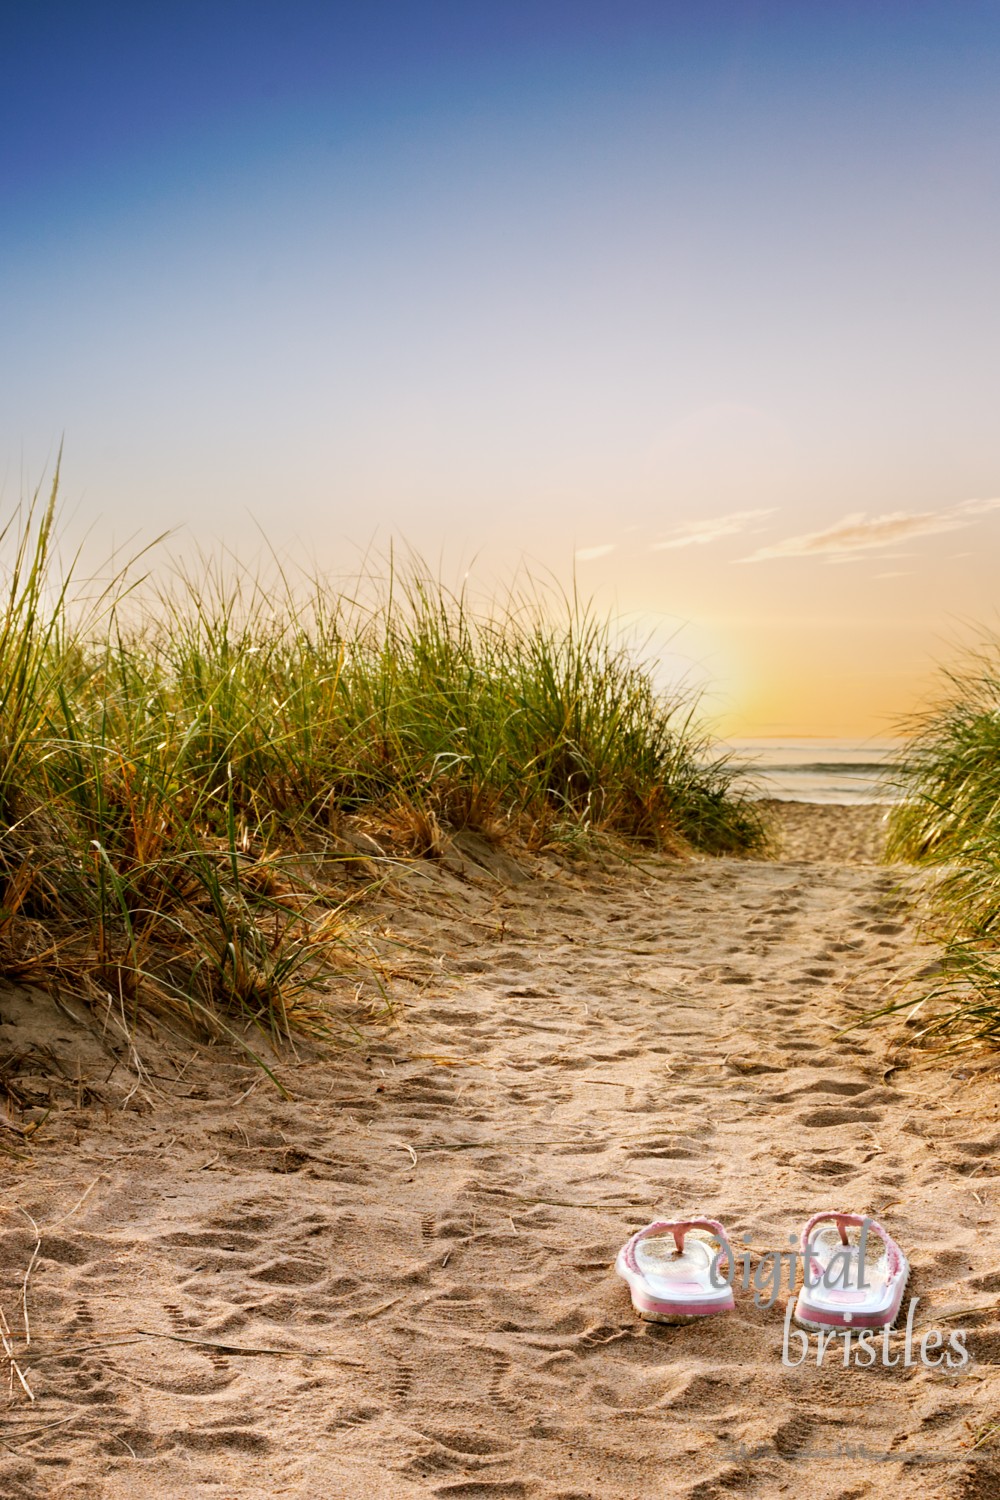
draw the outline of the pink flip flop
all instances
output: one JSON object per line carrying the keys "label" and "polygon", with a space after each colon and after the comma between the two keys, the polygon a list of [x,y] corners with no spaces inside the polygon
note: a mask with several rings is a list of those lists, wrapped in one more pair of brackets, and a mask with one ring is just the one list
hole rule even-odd
{"label": "pink flip flop", "polygon": [[[893,1325],[898,1315],[909,1275],[909,1262],[898,1245],[877,1222],[867,1216],[836,1211],[825,1211],[815,1214],[802,1229],[801,1238],[805,1284],[797,1296],[794,1314],[795,1321],[808,1329],[874,1329]],[[848,1227],[858,1228],[860,1234],[853,1240],[848,1237]]]}
{"label": "pink flip flop", "polygon": [[[722,1225],[713,1219],[694,1218],[682,1220],[653,1222],[632,1236],[616,1257],[615,1270],[629,1286],[633,1305],[643,1319],[666,1323],[679,1323],[734,1309],[733,1291],[718,1263],[723,1260],[728,1270],[732,1265],[732,1254]],[[712,1240],[718,1241],[719,1249],[713,1248]]]}

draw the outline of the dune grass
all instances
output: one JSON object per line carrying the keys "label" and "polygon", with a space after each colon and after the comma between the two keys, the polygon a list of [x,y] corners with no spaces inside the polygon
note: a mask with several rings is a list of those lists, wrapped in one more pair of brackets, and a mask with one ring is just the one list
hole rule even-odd
{"label": "dune grass", "polygon": [[945,943],[944,975],[928,997],[944,1001],[924,1028],[925,1033],[963,1043],[1000,1044],[1000,640],[985,640],[956,671],[946,674],[946,687],[941,699],[911,726],[912,738],[896,770],[905,799],[891,819],[887,856],[942,867],[934,898]]}
{"label": "dune grass", "polygon": [[613,625],[573,598],[557,599],[530,584],[510,592],[499,609],[477,612],[413,561],[380,577],[369,567],[348,590],[276,569],[271,581],[222,557],[137,578],[119,572],[101,589],[75,585],[72,565],[60,572],[54,551],[56,487],[46,505],[36,501],[0,538],[9,555],[0,602],[0,973],[11,979],[55,982],[114,1008],[127,1026],[142,1014],[181,1015],[205,1034],[243,1036],[254,1025],[275,1038],[328,1025],[323,986],[358,964],[363,946],[350,914],[359,886],[349,878],[359,829],[395,856],[434,856],[460,828],[538,849],[610,838],[670,849],[740,852],[761,847],[764,835],[753,805],[732,789],[735,767],[711,753],[687,698],[664,702],[646,666],[616,636]]}

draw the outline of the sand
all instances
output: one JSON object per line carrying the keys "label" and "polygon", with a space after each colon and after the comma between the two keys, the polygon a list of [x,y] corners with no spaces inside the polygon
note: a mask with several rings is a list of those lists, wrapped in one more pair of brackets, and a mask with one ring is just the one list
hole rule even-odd
{"label": "sand", "polygon": [[[875,864],[884,810],[778,807],[785,842],[778,860],[661,861],[625,872],[505,866],[506,885],[477,863],[477,851],[421,867],[382,898],[404,948],[397,1019],[350,1052],[283,1066],[291,1100],[222,1050],[187,1061],[181,1081],[149,1042],[146,1078],[109,1065],[106,1048],[46,1001],[10,991],[0,1000],[2,1056],[43,1025],[65,1071],[77,1074],[32,1145],[6,1160],[0,1239],[0,1298],[34,1402],[13,1382],[0,1451],[3,1497],[217,1497],[463,1497],[574,1500],[648,1496],[992,1496],[1000,1494],[1000,1452],[989,1433],[1000,1395],[1000,1260],[996,1245],[1000,1084],[989,1061],[922,1058],[898,1024],[837,1034],[858,1014],[934,963],[937,950],[919,932],[921,876]],[[611,1265],[625,1237],[652,1217],[702,1212],[718,1217],[754,1257],[783,1248],[810,1212],[835,1205],[880,1216],[912,1257],[917,1331],[966,1329],[973,1362],[959,1375],[915,1365],[843,1369],[839,1350],[793,1368],[782,1364],[784,1294],[770,1311],[739,1290],[735,1313],[680,1329],[641,1323]]]}

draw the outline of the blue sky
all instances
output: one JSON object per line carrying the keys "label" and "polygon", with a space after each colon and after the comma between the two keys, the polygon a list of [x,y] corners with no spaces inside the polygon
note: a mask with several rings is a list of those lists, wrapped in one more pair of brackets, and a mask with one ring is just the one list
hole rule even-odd
{"label": "blue sky", "polygon": [[6,508],[40,480],[65,436],[64,495],[73,528],[93,527],[94,547],[179,526],[183,539],[256,547],[252,516],[280,547],[304,550],[333,572],[350,569],[354,547],[402,538],[456,569],[475,556],[492,577],[524,556],[606,600],[692,657],[711,681],[726,725],[738,732],[876,732],[923,691],[929,663],[966,619],[993,620],[1000,525],[1000,302],[994,289],[1000,254],[1000,5],[478,3],[62,6],[8,5],[0,26],[0,139],[5,211],[0,219],[0,282],[6,355],[0,374],[0,471]]}

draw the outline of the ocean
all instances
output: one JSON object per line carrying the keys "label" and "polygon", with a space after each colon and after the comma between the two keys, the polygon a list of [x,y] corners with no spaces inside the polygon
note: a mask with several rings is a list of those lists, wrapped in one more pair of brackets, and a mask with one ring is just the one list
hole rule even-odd
{"label": "ocean", "polygon": [[800,739],[749,739],[730,742],[735,759],[748,765],[750,773],[739,781],[761,797],[783,800],[851,804],[898,801],[898,792],[886,781],[886,763],[899,748],[899,742],[875,741]]}

